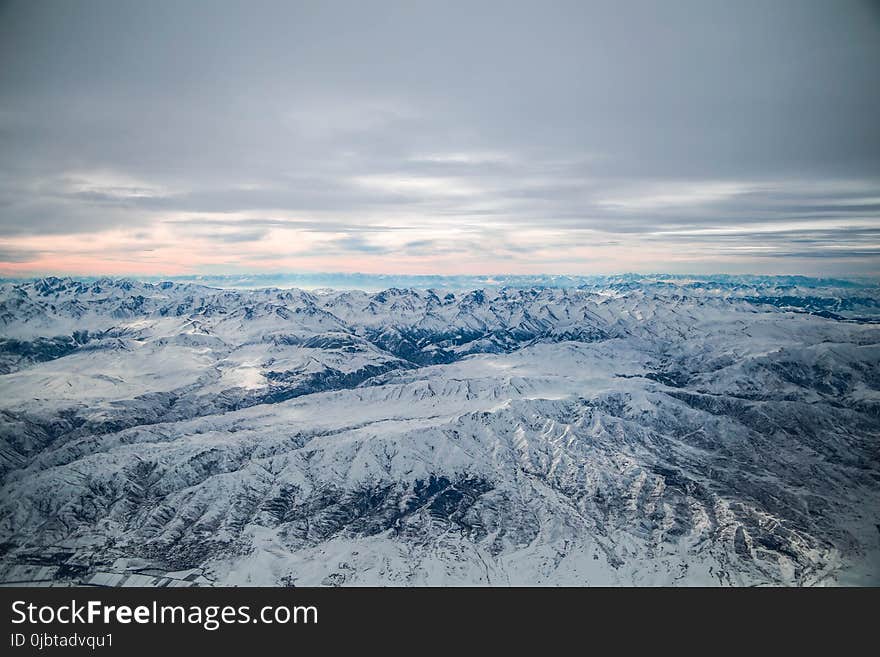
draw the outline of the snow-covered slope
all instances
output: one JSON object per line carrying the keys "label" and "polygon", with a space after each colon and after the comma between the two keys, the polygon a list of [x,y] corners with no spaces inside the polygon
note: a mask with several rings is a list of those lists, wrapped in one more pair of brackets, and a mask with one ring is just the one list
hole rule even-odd
{"label": "snow-covered slope", "polygon": [[639,280],[625,278],[572,287],[357,291],[219,290],[190,284],[52,279],[0,286],[0,580],[117,584],[784,584],[879,583],[880,567],[880,336],[877,289],[797,279]]}

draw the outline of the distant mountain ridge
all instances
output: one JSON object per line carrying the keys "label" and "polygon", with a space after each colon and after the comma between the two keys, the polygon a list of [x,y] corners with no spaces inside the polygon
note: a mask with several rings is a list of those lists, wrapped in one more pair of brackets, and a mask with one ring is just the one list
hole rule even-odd
{"label": "distant mountain ridge", "polygon": [[880,290],[867,284],[786,277],[675,278],[621,276],[571,286],[391,287],[381,290],[221,289],[192,283],[52,277],[0,285],[0,581],[171,584],[811,584],[876,582],[880,572]]}
{"label": "distant mountain ridge", "polygon": [[[772,288],[878,288],[880,281],[866,277],[834,278],[793,275],[695,274],[648,274],[628,273],[601,275],[540,274],[532,275],[419,275],[305,272],[301,273],[200,274],[169,276],[162,275],[141,277],[80,276],[75,279],[86,283],[102,280],[136,280],[153,283],[169,282],[224,288],[302,287],[307,288],[359,289],[374,292],[393,287],[412,288],[470,289],[500,287],[528,288],[533,287],[555,287],[562,288],[660,284],[697,287],[709,285],[719,285],[730,288],[738,286]],[[0,278],[0,283],[21,283],[39,280],[46,277]]]}

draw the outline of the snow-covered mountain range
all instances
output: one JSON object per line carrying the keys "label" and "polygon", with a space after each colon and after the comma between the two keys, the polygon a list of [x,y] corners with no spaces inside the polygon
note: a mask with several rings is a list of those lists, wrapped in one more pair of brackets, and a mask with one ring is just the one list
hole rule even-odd
{"label": "snow-covered mountain range", "polygon": [[379,292],[281,289],[223,290],[188,283],[50,279],[0,285],[0,581],[25,583],[314,585],[531,584],[864,584],[880,582],[880,290],[869,285],[804,279],[620,277],[561,287],[488,287],[481,289],[389,289]]}

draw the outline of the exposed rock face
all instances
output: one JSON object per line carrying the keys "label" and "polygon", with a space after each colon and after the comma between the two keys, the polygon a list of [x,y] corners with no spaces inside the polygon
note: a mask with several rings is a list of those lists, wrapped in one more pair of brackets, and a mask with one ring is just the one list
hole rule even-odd
{"label": "exposed rock face", "polygon": [[880,292],[868,287],[839,288],[800,279],[797,285],[630,281],[565,289],[387,290],[379,293],[278,290],[231,291],[181,284],[47,279],[0,286],[0,580],[157,584],[782,584],[879,583],[880,572]]}

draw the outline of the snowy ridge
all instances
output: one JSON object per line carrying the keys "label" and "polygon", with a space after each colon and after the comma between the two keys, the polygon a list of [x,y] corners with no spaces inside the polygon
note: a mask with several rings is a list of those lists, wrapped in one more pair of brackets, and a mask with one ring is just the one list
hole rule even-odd
{"label": "snowy ridge", "polygon": [[717,280],[608,278],[572,287],[489,287],[471,290],[390,288],[376,293],[348,290],[222,290],[189,283],[51,279],[0,285],[0,539],[4,551],[0,580],[72,583],[331,585],[347,584],[796,584],[877,583],[880,572],[880,339],[877,288],[840,282],[754,277]]}

